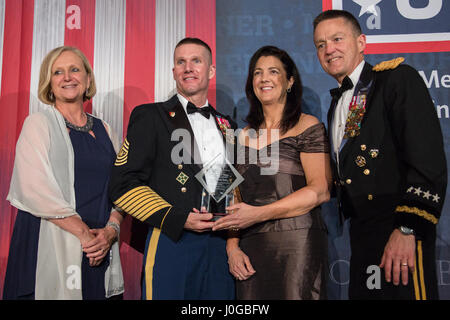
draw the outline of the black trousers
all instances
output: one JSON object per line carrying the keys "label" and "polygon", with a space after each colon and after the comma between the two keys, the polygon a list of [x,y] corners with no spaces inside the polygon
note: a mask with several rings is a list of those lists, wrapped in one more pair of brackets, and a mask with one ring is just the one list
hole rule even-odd
{"label": "black trousers", "polygon": [[360,224],[356,221],[351,221],[350,230],[351,254],[350,268],[349,299],[354,300],[439,300],[438,291],[435,252],[435,237],[429,237],[433,240],[424,240],[416,239],[416,254],[415,273],[410,272],[407,286],[403,285],[400,278],[400,283],[394,286],[391,275],[391,282],[386,282],[385,278],[384,269],[378,268],[379,264],[380,265],[385,246],[393,230],[392,226],[386,226],[378,227],[372,226],[368,227]]}

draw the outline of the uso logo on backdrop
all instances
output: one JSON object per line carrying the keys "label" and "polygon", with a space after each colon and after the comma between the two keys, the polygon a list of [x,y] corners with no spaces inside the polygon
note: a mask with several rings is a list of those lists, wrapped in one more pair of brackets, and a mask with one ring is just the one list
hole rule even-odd
{"label": "uso logo on backdrop", "polygon": [[367,37],[368,46],[366,52],[370,54],[383,53],[418,52],[439,52],[450,51],[450,25],[447,20],[450,12],[450,1],[438,0],[323,0],[323,10],[334,9],[346,10],[352,13],[359,21],[363,30]]}

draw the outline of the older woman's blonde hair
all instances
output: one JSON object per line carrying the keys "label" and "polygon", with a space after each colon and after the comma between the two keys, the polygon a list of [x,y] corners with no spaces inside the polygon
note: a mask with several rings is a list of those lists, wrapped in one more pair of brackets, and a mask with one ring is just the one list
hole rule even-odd
{"label": "older woman's blonde hair", "polygon": [[96,87],[95,80],[92,68],[89,62],[84,54],[78,49],[74,47],[66,46],[61,46],[50,51],[46,56],[43,61],[41,65],[40,71],[38,91],[38,96],[39,100],[46,104],[53,105],[55,104],[55,98],[51,90],[52,67],[55,61],[62,53],[66,51],[70,51],[76,54],[82,61],[85,69],[90,80],[90,84],[85,93],[83,97],[83,101],[89,100],[95,95],[96,91]]}

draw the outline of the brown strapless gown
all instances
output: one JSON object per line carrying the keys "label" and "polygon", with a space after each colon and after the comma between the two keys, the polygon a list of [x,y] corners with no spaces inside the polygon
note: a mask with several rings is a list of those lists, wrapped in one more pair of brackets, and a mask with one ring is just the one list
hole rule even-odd
{"label": "brown strapless gown", "polygon": [[[241,231],[240,247],[248,256],[256,272],[252,277],[244,281],[236,281],[237,299],[286,299],[297,300],[326,299],[326,280],[328,267],[327,260],[327,231],[320,212],[320,207],[316,207],[308,213],[292,218],[273,220],[255,225]],[[246,180],[239,187],[243,201],[248,204],[256,206],[262,206],[276,201],[298,190],[306,185],[305,177],[300,158],[300,152],[315,153],[329,153],[329,146],[324,125],[320,123],[309,128],[299,135],[294,137],[289,137],[279,140],[279,157],[276,156],[276,150],[271,145],[267,146],[267,150],[260,150],[279,160],[279,167],[275,175],[261,175],[261,170],[264,165],[259,162],[255,164],[248,164],[248,155],[250,148],[246,148],[246,164],[236,166]]]}

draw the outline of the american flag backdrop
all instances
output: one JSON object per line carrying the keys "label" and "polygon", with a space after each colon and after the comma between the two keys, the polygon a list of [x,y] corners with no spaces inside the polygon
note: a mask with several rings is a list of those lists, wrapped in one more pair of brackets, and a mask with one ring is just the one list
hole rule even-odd
{"label": "american flag backdrop", "polygon": [[[135,106],[143,103],[166,100],[175,90],[175,83],[172,78],[173,52],[176,43],[187,35],[201,38],[211,46],[215,62],[215,1],[205,0],[0,0],[0,56],[1,88],[0,109],[3,114],[0,118],[0,291],[2,293],[9,247],[16,211],[6,200],[14,159],[15,145],[25,118],[28,114],[38,111],[42,106],[37,97],[37,91],[40,65],[44,57],[51,49],[63,45],[76,46],[84,52],[93,67],[98,90],[94,99],[86,104],[85,109],[108,122],[119,136],[125,135],[130,113]],[[125,299],[140,299],[139,285],[142,255],[122,241],[121,250],[126,287]],[[215,81],[211,81],[209,100],[215,106]],[[126,230],[122,237],[127,237]]]}

